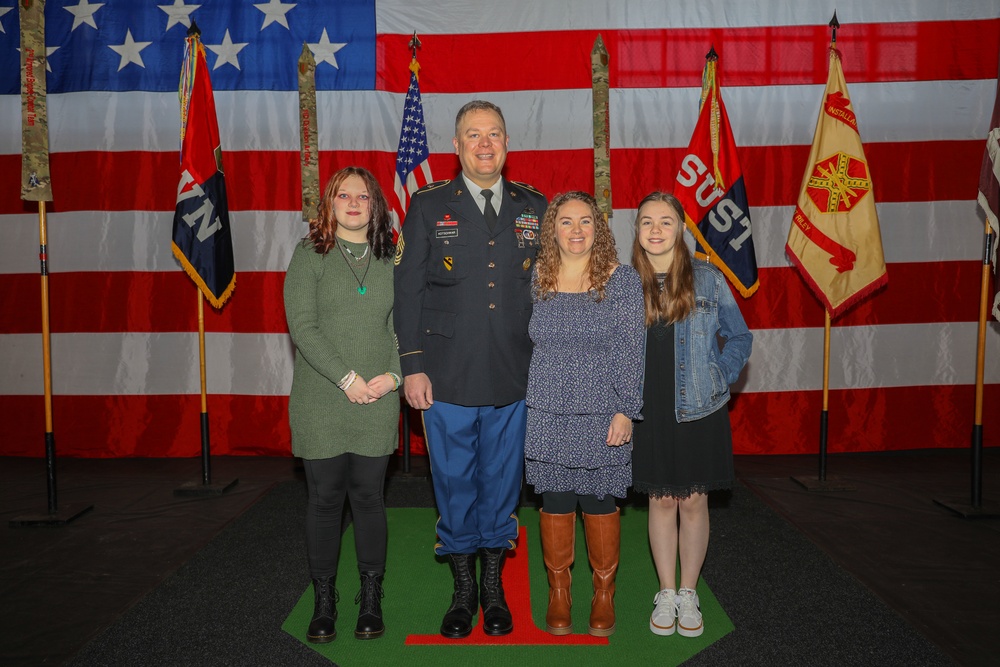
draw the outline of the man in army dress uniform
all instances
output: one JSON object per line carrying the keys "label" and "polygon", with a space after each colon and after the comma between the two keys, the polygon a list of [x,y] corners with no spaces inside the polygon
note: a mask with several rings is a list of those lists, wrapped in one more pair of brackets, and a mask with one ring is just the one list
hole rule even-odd
{"label": "man in army dress uniform", "polygon": [[[501,575],[505,550],[514,548],[519,526],[514,512],[520,495],[526,415],[525,398],[531,344],[527,331],[531,310],[530,286],[540,224],[548,202],[532,187],[503,179],[501,173],[507,154],[508,137],[501,109],[488,101],[472,101],[458,111],[453,142],[463,173],[453,180],[430,184],[413,195],[396,250],[394,320],[399,346],[406,399],[411,406],[424,411],[424,424],[438,512],[436,552],[448,558],[455,582],[454,596],[440,629],[443,636],[458,639],[472,633],[472,618],[482,604],[484,630],[489,636],[510,634],[514,625],[504,597]],[[476,584],[477,555],[482,564],[478,591]]]}

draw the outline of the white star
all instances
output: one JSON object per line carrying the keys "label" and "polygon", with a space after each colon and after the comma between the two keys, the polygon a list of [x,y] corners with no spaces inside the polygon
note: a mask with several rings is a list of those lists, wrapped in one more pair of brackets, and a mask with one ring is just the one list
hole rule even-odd
{"label": "white star", "polygon": [[144,68],[145,67],[140,52],[145,48],[149,46],[152,42],[134,42],[129,28],[124,43],[120,45],[107,45],[122,57],[118,69],[120,72],[128,63],[134,63]]}
{"label": "white star", "polygon": [[287,12],[297,5],[294,3],[284,5],[278,0],[268,0],[268,3],[254,4],[256,8],[264,13],[265,17],[261,31],[269,25],[273,23],[279,23],[289,30],[289,27],[286,16]]}
{"label": "white star", "polygon": [[[46,69],[48,72],[52,72],[51,66],[49,60],[49,56],[51,56],[54,52],[60,48],[58,45],[53,47],[46,47]],[[19,47],[15,49],[19,52],[22,50]]]}
{"label": "white star", "polygon": [[168,31],[173,26],[177,24],[182,24],[190,29],[191,23],[190,14],[202,5],[184,5],[184,0],[174,0],[172,5],[158,5],[159,8],[167,14],[168,18],[167,24],[165,30]]}
{"label": "white star", "polygon": [[314,55],[317,66],[322,62],[326,62],[330,64],[335,68],[339,68],[335,54],[347,44],[345,43],[330,43],[326,28],[324,28],[319,42],[314,44],[308,44]]}
{"label": "white star", "polygon": [[[4,7],[0,9],[0,17],[11,11],[14,8],[10,7]],[[3,26],[2,22],[0,22],[0,33],[5,33],[5,30]]]}
{"label": "white star", "polygon": [[228,63],[240,70],[238,55],[240,51],[248,45],[248,43],[233,43],[230,36],[229,30],[227,29],[222,43],[218,45],[204,45],[218,55],[213,70],[217,69],[222,65]]}
{"label": "white star", "polygon": [[71,32],[81,25],[85,23],[96,29],[98,29],[93,15],[105,4],[101,3],[92,5],[88,4],[88,0],[80,0],[79,4],[73,7],[64,7],[64,9],[74,15],[74,21],[71,28]]}

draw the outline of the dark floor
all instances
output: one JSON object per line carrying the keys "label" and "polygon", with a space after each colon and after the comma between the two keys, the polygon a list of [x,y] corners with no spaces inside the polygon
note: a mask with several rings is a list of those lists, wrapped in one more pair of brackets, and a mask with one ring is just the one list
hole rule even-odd
{"label": "dark floor", "polygon": [[[59,509],[94,505],[93,510],[62,527],[8,527],[10,520],[46,512],[46,489],[44,460],[0,458],[0,597],[0,664],[62,664],[182,565],[223,528],[279,482],[302,478],[295,459],[219,457],[213,459],[213,482],[223,484],[240,479],[230,492],[216,498],[177,498],[173,491],[186,482],[201,480],[200,461],[189,459],[59,460]],[[737,478],[918,630],[962,665],[994,665],[1000,650],[1000,604],[1000,518],[963,518],[933,501],[971,502],[969,452],[939,451],[829,457],[827,478],[854,487],[844,491],[807,491],[789,477],[816,478],[817,460],[814,456],[736,457]],[[407,474],[396,461],[387,486],[387,503],[393,507],[431,502],[426,459],[415,457]],[[983,457],[983,507],[992,511],[1000,499],[1000,450],[987,449]]]}

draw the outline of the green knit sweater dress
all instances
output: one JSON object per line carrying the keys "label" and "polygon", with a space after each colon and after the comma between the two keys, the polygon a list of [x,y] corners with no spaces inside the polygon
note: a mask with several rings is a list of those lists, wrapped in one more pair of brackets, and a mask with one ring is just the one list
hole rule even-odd
{"label": "green knit sweater dress", "polygon": [[[296,349],[289,410],[293,454],[304,459],[323,459],[349,453],[375,457],[391,454],[398,447],[398,420],[400,405],[398,394],[390,392],[368,405],[352,404],[336,383],[353,370],[367,381],[389,371],[400,374],[400,365],[393,325],[393,265],[391,256],[385,260],[374,259],[370,253],[359,263],[335,246],[324,256],[316,253],[311,243],[306,241],[296,246],[285,277],[284,300],[287,324]],[[338,241],[360,258],[366,245]],[[359,293],[359,280],[363,282],[364,293]]]}

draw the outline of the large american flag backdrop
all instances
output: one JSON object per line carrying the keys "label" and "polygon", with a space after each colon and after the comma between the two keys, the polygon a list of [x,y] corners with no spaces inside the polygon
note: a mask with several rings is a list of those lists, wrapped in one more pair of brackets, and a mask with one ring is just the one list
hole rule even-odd
{"label": "large american flag backdrop", "polygon": [[[488,98],[503,107],[511,136],[507,173],[551,195],[570,189],[593,190],[590,50],[599,32],[610,51],[610,124],[615,234],[626,258],[636,202],[651,189],[671,188],[696,122],[705,55],[713,45],[744,172],[760,275],[760,291],[739,304],[755,336],[753,353],[731,406],[736,453],[798,453],[818,450],[824,312],[783,252],[827,76],[830,17],[838,10],[838,44],[870,167],[890,278],[888,287],[834,321],[831,350],[829,450],[836,452],[967,446],[974,413],[974,375],[983,224],[975,203],[979,171],[997,83],[1000,7],[995,0],[832,0],[821,2],[636,1],[304,0],[292,2],[49,0],[46,7],[52,188],[48,219],[55,432],[60,455],[96,457],[197,455],[199,447],[199,382],[195,288],[171,255],[170,233],[178,180],[179,78],[186,25],[193,18],[201,28],[217,103],[235,249],[238,287],[223,311],[206,313],[209,407],[215,454],[282,455],[290,452],[286,410],[293,356],[282,307],[282,278],[294,245],[307,229],[301,220],[296,63],[303,41],[316,53],[321,180],[343,165],[366,165],[391,190],[414,30],[422,40],[420,78],[433,174],[441,179],[458,173],[451,143],[455,110],[470,98]],[[0,455],[41,456],[44,431],[37,208],[20,200],[19,24],[14,0],[0,2]],[[1000,332],[993,322],[987,336],[985,444],[997,446],[1000,420]]]}

